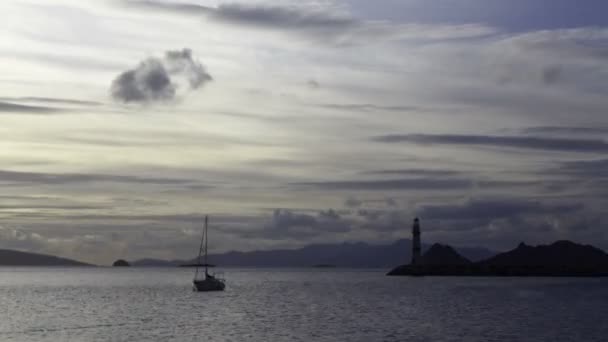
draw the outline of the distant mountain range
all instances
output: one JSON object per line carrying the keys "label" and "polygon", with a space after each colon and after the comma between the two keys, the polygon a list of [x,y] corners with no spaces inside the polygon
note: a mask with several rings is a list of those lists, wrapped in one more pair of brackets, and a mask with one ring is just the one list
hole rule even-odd
{"label": "distant mountain range", "polygon": [[[411,240],[403,239],[387,245],[373,245],[365,243],[322,244],[310,245],[302,248],[290,250],[286,249],[245,252],[231,252],[213,255],[209,255],[209,262],[217,265],[229,267],[312,267],[316,265],[350,268],[389,268],[400,262],[408,262],[411,258]],[[169,267],[196,263],[196,259],[186,260],[174,260],[143,259],[130,262],[131,266],[165,266]],[[477,248],[463,247],[456,250],[468,259],[476,261],[489,258],[497,253],[484,248]],[[423,250],[429,249],[429,245],[423,245]]]}
{"label": "distant mountain range", "polygon": [[10,250],[0,250],[0,266],[92,266],[92,265],[77,261],[48,255]]}
{"label": "distant mountain range", "polygon": [[419,263],[399,266],[388,273],[388,275],[402,275],[409,276],[413,275],[464,276],[608,276],[608,254],[601,250],[589,245],[582,245],[569,241],[558,241],[550,245],[530,246],[523,243],[513,250],[499,254],[484,260],[472,262],[458,254],[455,250],[448,246],[435,245],[423,255]]}

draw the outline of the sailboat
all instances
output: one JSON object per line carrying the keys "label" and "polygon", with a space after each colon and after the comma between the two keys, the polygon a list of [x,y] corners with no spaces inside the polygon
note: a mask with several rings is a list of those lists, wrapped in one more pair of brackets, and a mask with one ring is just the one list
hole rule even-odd
{"label": "sailboat", "polygon": [[[225,281],[209,273],[208,270],[207,254],[208,250],[208,218],[209,217],[205,216],[205,221],[203,235],[201,240],[195,273],[193,281],[193,290],[198,292],[219,291],[223,291],[225,288]],[[201,255],[204,251],[204,279],[199,279],[199,267],[201,264]]]}

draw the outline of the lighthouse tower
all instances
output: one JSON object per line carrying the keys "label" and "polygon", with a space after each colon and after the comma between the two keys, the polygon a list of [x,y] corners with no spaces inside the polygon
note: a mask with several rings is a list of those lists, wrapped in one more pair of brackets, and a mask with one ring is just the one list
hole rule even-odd
{"label": "lighthouse tower", "polygon": [[412,229],[412,256],[411,265],[415,265],[419,264],[421,255],[421,239],[420,235],[421,235],[419,219],[415,218]]}

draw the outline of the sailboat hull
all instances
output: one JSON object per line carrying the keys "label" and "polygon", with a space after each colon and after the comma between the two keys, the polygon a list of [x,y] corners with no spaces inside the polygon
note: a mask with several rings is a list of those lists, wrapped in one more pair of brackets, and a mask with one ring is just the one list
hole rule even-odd
{"label": "sailboat hull", "polygon": [[204,280],[197,280],[193,281],[194,289],[195,291],[200,292],[201,292],[224,291],[225,287],[225,283],[217,279],[208,278]]}

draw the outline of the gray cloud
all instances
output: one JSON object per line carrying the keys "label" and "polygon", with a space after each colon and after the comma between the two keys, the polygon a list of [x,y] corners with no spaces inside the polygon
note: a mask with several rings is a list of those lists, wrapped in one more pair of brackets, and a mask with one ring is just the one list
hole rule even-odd
{"label": "gray cloud", "polygon": [[160,60],[151,58],[140,63],[135,69],[126,71],[118,76],[113,82],[111,88],[111,95],[115,100],[127,103],[132,102],[140,102],[163,101],[174,99],[176,87],[172,82],[168,73]]}
{"label": "gray cloud", "polygon": [[224,21],[270,28],[277,27],[295,29],[312,29],[316,30],[331,29],[346,29],[359,24],[358,21],[348,16],[333,14],[324,11],[292,6],[288,7],[265,5],[255,5],[231,3],[233,4],[220,4],[216,10],[212,12],[212,18]]}
{"label": "gray cloud", "polygon": [[421,207],[417,212],[420,217],[431,219],[466,220],[488,220],[513,217],[526,214],[532,214],[536,215],[543,214],[562,214],[580,211],[585,207],[580,203],[570,204],[547,205],[537,201],[533,201],[522,199],[489,199],[487,200],[472,200],[464,204],[452,205],[434,205]]}
{"label": "gray cloud", "polygon": [[356,111],[365,112],[381,111],[398,112],[417,111],[422,109],[420,107],[412,106],[390,106],[371,104],[322,104],[317,107],[338,110]]}
{"label": "gray cloud", "polygon": [[390,170],[381,170],[365,171],[360,174],[377,175],[396,175],[419,176],[431,176],[435,177],[442,176],[456,176],[461,174],[461,172],[452,170],[428,169],[394,169]]}
{"label": "gray cloud", "polygon": [[559,174],[564,174],[576,176],[589,180],[590,179],[597,179],[599,178],[608,179],[608,159],[599,159],[595,160],[588,160],[565,162],[561,163],[557,170],[551,170]]}
{"label": "gray cloud", "polygon": [[202,86],[206,83],[213,80],[210,74],[208,74],[204,66],[200,62],[193,59],[191,50],[186,48],[181,50],[167,51],[165,57],[165,62],[171,75],[182,73],[188,77],[189,84],[192,89],[196,89]]}
{"label": "gray cloud", "polygon": [[352,230],[351,223],[335,211],[331,209],[324,211],[319,211],[314,215],[303,213],[298,213],[291,210],[281,209],[275,209],[269,221],[261,231],[251,232],[251,236],[273,239],[296,238],[309,238],[328,233],[346,233]]}
{"label": "gray cloud", "polygon": [[555,66],[549,66],[545,67],[542,71],[542,80],[544,84],[549,85],[555,84],[559,82],[560,81],[562,77],[563,71],[562,67],[554,65]]}
{"label": "gray cloud", "polygon": [[170,3],[158,1],[127,1],[128,5],[151,9],[159,9],[189,15],[205,15],[214,20],[243,25],[247,25],[267,28],[312,29],[317,30],[328,29],[345,29],[357,25],[359,21],[348,16],[331,13],[318,9],[307,8],[302,6],[282,6],[259,4],[225,3],[216,7],[212,7],[196,4]]}
{"label": "gray cloud", "polygon": [[191,49],[184,49],[180,51],[167,51],[165,57],[162,59],[152,57],[143,61],[134,69],[126,71],[120,74],[112,83],[110,92],[113,98],[117,101],[128,103],[146,103],[160,101],[168,101],[174,99],[179,86],[172,78],[172,76],[183,76],[187,78],[190,89],[197,89],[213,79],[199,61],[195,61],[192,57]]}
{"label": "gray cloud", "polygon": [[522,130],[521,132],[525,134],[558,134],[569,135],[573,134],[588,135],[593,135],[608,134],[608,127],[579,127],[557,126],[541,126],[537,127],[529,127]]}
{"label": "gray cloud", "polygon": [[461,25],[422,25],[412,24],[400,25],[382,21],[371,21],[361,20],[338,8],[317,3],[313,5],[280,5],[233,3],[224,3],[216,7],[193,4],[180,4],[157,1],[131,1],[125,0],[126,5],[153,10],[160,10],[185,15],[204,16],[213,21],[230,24],[257,28],[281,30],[307,34],[316,40],[339,45],[347,45],[359,42],[374,42],[380,40],[405,39],[442,39],[475,37],[495,33],[494,29],[475,24]]}
{"label": "gray cloud", "polygon": [[364,202],[354,197],[350,197],[345,200],[344,205],[348,208],[356,208],[360,207],[363,203]]}
{"label": "gray cloud", "polygon": [[75,174],[66,173],[62,174],[50,173],[19,172],[15,171],[0,170],[0,183],[24,183],[47,184],[59,184],[80,183],[103,182],[133,183],[148,184],[186,184],[193,181],[187,180],[160,178],[142,177],[118,175],[88,174]]}
{"label": "gray cloud", "polygon": [[529,149],[553,151],[582,152],[608,152],[608,144],[604,140],[594,139],[573,139],[511,136],[469,135],[431,134],[410,134],[402,135],[397,134],[374,137],[374,141],[385,143],[411,143],[423,145],[432,145],[436,144],[447,145],[482,146],[490,146],[521,149]]}
{"label": "gray cloud", "polygon": [[321,86],[319,82],[313,79],[311,79],[306,82],[307,86],[312,89],[319,89]]}
{"label": "gray cloud", "polygon": [[73,99],[56,98],[40,97],[1,97],[0,100],[14,102],[26,102],[45,103],[56,104],[79,105],[94,106],[98,106],[102,105],[102,103],[94,101],[79,100]]}
{"label": "gray cloud", "polygon": [[314,182],[295,183],[294,185],[299,186],[336,190],[362,190],[375,191],[398,190],[443,190],[466,189],[471,187],[473,183],[471,180],[465,179],[424,178],[417,178],[413,179],[372,180],[338,181]]}
{"label": "gray cloud", "polygon": [[39,106],[24,105],[7,102],[0,102],[0,112],[17,113],[45,114],[50,113],[57,112],[59,109],[51,107]]}

